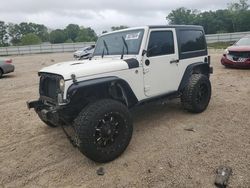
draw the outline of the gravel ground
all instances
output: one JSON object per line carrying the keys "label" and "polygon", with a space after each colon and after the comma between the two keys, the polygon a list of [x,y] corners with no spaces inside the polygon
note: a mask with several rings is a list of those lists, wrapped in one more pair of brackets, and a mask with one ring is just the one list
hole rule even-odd
{"label": "gravel ground", "polygon": [[[46,126],[41,122],[33,110],[29,111],[25,104],[27,100],[36,99],[38,95],[38,83],[37,70],[60,61],[70,60],[73,55],[68,53],[62,54],[48,54],[12,57],[16,68],[15,73],[7,75],[0,81],[0,110],[1,114],[0,125],[0,187],[107,187],[214,187],[215,169],[221,165],[229,165],[233,170],[233,174],[230,179],[229,187],[250,187],[250,99],[250,70],[226,69],[220,65],[220,52],[212,51],[212,64],[214,68],[214,73],[211,78],[213,90],[212,98],[209,107],[204,113],[196,115],[188,113],[182,110],[179,100],[169,101],[163,104],[158,102],[143,106],[133,111],[134,121],[134,131],[132,141],[123,155],[116,160],[107,164],[98,164],[89,160],[71,145],[60,128],[53,129]],[[103,167],[105,171],[104,176],[99,176],[95,173],[99,167]],[[195,131],[185,131],[190,128]]]}

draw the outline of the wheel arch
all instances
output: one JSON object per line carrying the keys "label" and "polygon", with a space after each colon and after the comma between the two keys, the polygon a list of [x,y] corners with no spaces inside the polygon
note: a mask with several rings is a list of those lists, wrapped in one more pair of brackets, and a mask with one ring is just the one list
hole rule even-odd
{"label": "wheel arch", "polygon": [[[91,96],[95,95],[98,99],[105,98],[109,97],[118,100],[120,99],[114,98],[115,94],[111,92],[121,92],[119,93],[123,95],[122,97],[127,97],[122,100],[121,101],[129,107],[131,107],[135,105],[138,101],[138,100],[130,86],[127,81],[124,80],[118,77],[101,77],[103,78],[99,78],[88,80],[87,80],[72,84],[68,89],[67,94],[67,98],[71,100],[75,97],[74,101],[80,100],[82,96]],[[115,91],[117,89],[120,91]]]}
{"label": "wheel arch", "polygon": [[204,62],[197,62],[192,64],[187,67],[184,74],[178,89],[179,92],[183,91],[183,90],[186,86],[187,85],[190,78],[193,74],[203,74],[207,76],[209,78],[211,72],[209,64]]}

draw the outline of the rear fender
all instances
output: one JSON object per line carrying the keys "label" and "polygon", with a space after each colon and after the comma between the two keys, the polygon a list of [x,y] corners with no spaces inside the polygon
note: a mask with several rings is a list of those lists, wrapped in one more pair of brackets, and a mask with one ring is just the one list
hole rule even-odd
{"label": "rear fender", "polygon": [[190,77],[194,74],[203,74],[207,76],[209,78],[211,72],[212,74],[212,69],[210,67],[208,63],[202,62],[198,62],[193,64],[192,64],[187,67],[184,74],[180,85],[178,89],[179,92],[183,91],[184,87],[185,88],[189,81]]}

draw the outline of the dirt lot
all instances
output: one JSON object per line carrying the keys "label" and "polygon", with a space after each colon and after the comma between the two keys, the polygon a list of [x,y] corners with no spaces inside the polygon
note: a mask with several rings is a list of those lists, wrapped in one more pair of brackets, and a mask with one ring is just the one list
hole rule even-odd
{"label": "dirt lot", "polygon": [[[60,128],[51,129],[41,122],[33,110],[29,111],[26,107],[25,101],[38,98],[38,82],[37,71],[43,67],[61,61],[70,60],[73,54],[49,54],[13,57],[13,61],[16,67],[16,71],[0,80],[0,110],[1,114],[0,125],[0,187],[102,187],[214,187],[215,169],[221,165],[227,165],[233,168],[233,175],[230,180],[230,187],[250,187],[250,80],[250,70],[242,70],[226,69],[219,64],[220,53],[211,52],[214,69],[214,74],[211,79],[213,87],[212,99],[208,109],[202,114],[194,115],[183,111],[178,100],[167,102],[167,104],[153,103],[133,111],[134,121],[134,133],[131,143],[123,155],[116,160],[107,164],[97,164],[84,157],[77,149],[73,148]],[[95,171],[100,167],[105,167],[105,176],[98,176]],[[186,128],[194,128],[195,132],[185,131]]]}

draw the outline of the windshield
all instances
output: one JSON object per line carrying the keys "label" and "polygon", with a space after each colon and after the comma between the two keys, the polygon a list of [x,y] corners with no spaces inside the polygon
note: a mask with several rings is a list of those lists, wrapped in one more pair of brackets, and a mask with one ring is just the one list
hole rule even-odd
{"label": "windshield", "polygon": [[246,37],[239,40],[239,41],[234,44],[236,45],[239,46],[237,45],[242,46],[250,46],[250,37],[246,38],[248,37]]}
{"label": "windshield", "polygon": [[97,42],[95,50],[93,56],[99,55],[120,55],[124,53],[125,54],[138,54],[139,52],[142,39],[144,33],[144,29],[139,29],[137,30],[123,31],[121,32],[113,33],[105,35],[99,38]]}

